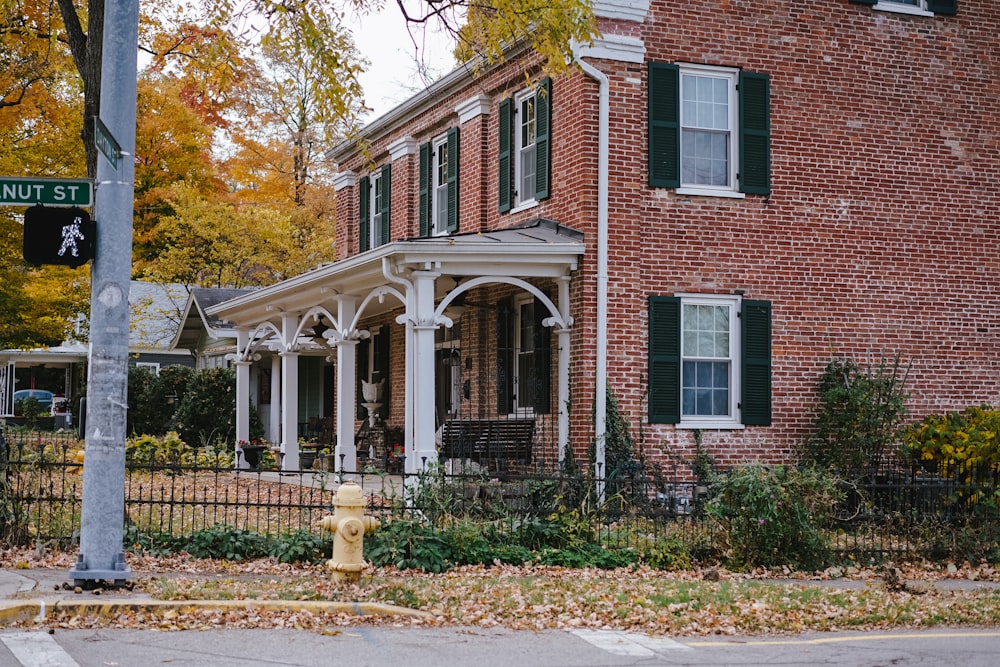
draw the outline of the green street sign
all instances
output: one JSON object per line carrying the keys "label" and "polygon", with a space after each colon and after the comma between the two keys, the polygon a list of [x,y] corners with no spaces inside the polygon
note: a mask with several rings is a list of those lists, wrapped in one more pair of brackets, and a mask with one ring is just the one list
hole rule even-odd
{"label": "green street sign", "polygon": [[26,178],[16,177],[0,177],[0,206],[31,206],[39,204],[54,206],[92,207],[93,191],[91,180],[86,179]]}
{"label": "green street sign", "polygon": [[117,171],[121,149],[119,144],[110,131],[99,117],[94,116],[95,134],[95,144],[97,148],[105,157],[113,168]]}

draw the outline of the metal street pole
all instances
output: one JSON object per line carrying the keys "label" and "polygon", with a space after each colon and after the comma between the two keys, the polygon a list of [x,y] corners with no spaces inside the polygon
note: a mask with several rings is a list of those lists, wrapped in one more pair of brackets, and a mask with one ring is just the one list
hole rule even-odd
{"label": "metal street pole", "polygon": [[[108,134],[100,147],[105,157],[98,156],[94,217],[97,222],[97,242],[91,277],[90,345],[80,547],[76,563],[69,576],[75,581],[110,580],[119,585],[132,576],[124,557],[123,543],[128,340],[130,323],[128,299],[131,270],[137,64],[138,0],[108,0],[105,5],[100,115]],[[120,155],[108,154],[119,147]]]}

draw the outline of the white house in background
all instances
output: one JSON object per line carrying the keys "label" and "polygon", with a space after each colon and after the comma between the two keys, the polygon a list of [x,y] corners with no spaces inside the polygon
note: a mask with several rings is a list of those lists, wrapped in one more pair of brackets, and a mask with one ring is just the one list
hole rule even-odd
{"label": "white house in background", "polygon": [[[183,309],[188,300],[188,287],[181,284],[166,284],[131,281],[129,297],[130,309],[129,365],[144,366],[156,371],[167,365],[196,366],[192,351],[175,345]],[[13,417],[13,392],[19,389],[32,388],[45,389],[65,398],[76,412],[79,388],[84,384],[89,345],[75,340],[70,340],[58,346],[47,348],[0,350],[0,419]]]}

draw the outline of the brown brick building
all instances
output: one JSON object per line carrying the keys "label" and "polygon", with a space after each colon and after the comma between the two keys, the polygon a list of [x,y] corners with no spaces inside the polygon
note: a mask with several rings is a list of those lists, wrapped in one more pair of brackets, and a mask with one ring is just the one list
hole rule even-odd
{"label": "brown brick building", "polygon": [[385,380],[380,409],[384,423],[404,428],[412,470],[435,458],[443,423],[459,420],[530,420],[533,463],[556,464],[570,448],[581,461],[601,433],[605,378],[648,457],[663,462],[691,456],[696,428],[719,463],[788,460],[809,429],[820,371],[835,357],[865,362],[898,356],[912,364],[907,383],[913,415],[999,400],[1000,323],[997,319],[1000,145],[1000,44],[996,37],[1000,5],[986,0],[831,0],[827,2],[724,0],[606,0],[595,4],[603,38],[578,50],[577,69],[548,79],[534,54],[524,50],[477,76],[460,68],[365,128],[362,143],[345,142],[331,151],[339,163],[337,262],[214,309],[243,328],[242,350],[269,349],[291,359],[320,352],[301,335],[319,317],[332,328],[325,345],[335,352],[337,430],[341,453],[353,461],[360,379]]}

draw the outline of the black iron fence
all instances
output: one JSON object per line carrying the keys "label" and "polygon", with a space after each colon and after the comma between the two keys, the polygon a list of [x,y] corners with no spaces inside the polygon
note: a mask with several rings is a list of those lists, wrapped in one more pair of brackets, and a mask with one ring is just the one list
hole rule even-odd
{"label": "black iron fence", "polygon": [[[696,557],[722,557],[716,536],[719,528],[703,510],[710,489],[673,470],[670,475],[631,464],[598,479],[585,473],[557,470],[499,476],[478,472],[464,474],[459,466],[439,466],[418,475],[357,474],[351,477],[365,488],[369,503],[368,512],[376,515],[411,514],[443,526],[461,521],[487,522],[500,540],[533,519],[559,518],[589,524],[594,540],[607,547],[635,547],[638,543],[667,538],[683,539]],[[893,558],[952,558],[975,561],[989,557],[1000,558],[1000,482],[996,471],[966,469],[931,471],[899,465],[842,487],[844,492],[834,523],[826,527],[833,550],[842,559],[868,563]],[[230,453],[203,451],[194,456],[174,457],[130,452],[126,467],[125,504],[128,526],[140,533],[180,537],[220,525],[274,536],[300,530],[319,532],[318,521],[333,510],[333,495],[342,479],[337,473],[311,471],[235,471]],[[79,535],[83,480],[83,445],[70,434],[7,430],[0,451],[0,544],[74,543]]]}

